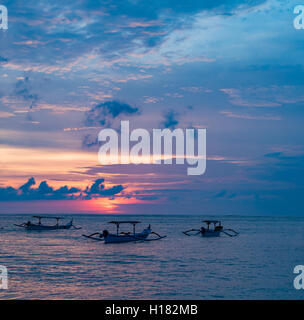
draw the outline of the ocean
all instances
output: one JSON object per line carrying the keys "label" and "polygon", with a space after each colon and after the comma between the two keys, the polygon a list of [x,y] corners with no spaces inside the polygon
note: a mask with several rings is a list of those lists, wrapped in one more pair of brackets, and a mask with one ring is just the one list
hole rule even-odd
{"label": "ocean", "polygon": [[[82,230],[26,231],[13,225],[28,220],[31,216],[23,215],[0,215],[0,224],[0,265],[6,266],[8,271],[8,290],[0,289],[0,299],[179,299],[304,299],[304,290],[296,290],[293,285],[294,275],[293,270],[296,265],[304,264],[304,218],[300,217],[199,216],[145,215],[69,215],[64,216],[68,218],[73,217],[75,226],[82,226]],[[114,219],[133,220],[141,220],[137,232],[151,224],[153,230],[168,237],[159,241],[116,244],[108,244],[86,239],[80,235],[106,229],[115,231],[115,227],[106,223]],[[200,236],[187,237],[181,232],[188,229],[201,227],[201,220],[207,218],[220,219],[225,227],[234,229],[241,233],[236,237],[231,238],[224,235],[218,238],[204,238]],[[123,226],[120,231],[127,231],[127,227]]]}

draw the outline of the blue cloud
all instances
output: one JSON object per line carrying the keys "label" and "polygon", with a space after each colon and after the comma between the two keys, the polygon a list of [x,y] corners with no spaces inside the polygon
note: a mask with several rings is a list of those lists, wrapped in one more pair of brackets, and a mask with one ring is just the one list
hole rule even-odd
{"label": "blue cloud", "polygon": [[272,153],[268,153],[264,155],[265,157],[272,158],[280,158],[280,156],[284,153],[280,152],[274,152]]}
{"label": "blue cloud", "polygon": [[[101,103],[94,106],[91,109],[85,113],[85,125],[89,127],[110,127],[116,118],[120,118],[124,116],[129,116],[139,115],[139,109],[135,107],[130,106],[129,104],[116,101],[106,101],[108,102]],[[91,147],[97,145],[98,143],[97,135],[87,134],[83,137],[82,144],[83,147]]]}
{"label": "blue cloud", "polygon": [[212,197],[214,198],[223,198],[227,193],[227,191],[225,190],[223,190],[219,192]]}
{"label": "blue cloud", "polygon": [[103,103],[98,104],[89,110],[86,114],[85,124],[88,126],[108,126],[111,124],[112,120],[120,116],[126,115],[130,116],[139,113],[139,109],[118,101],[108,101]]}
{"label": "blue cloud", "polygon": [[[33,177],[29,179],[26,183],[19,187],[19,191],[20,189],[24,195],[25,194],[29,192],[31,187],[36,184],[35,180]],[[10,190],[12,190],[11,188]]]}
{"label": "blue cloud", "polygon": [[175,127],[179,124],[179,120],[177,119],[178,115],[178,113],[172,110],[168,110],[170,111],[165,112],[163,116],[164,116],[164,121],[163,119],[162,125],[164,128],[175,129]]}

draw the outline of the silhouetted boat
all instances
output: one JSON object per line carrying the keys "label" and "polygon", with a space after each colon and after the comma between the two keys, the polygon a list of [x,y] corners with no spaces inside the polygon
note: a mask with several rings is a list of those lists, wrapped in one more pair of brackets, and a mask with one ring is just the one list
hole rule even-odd
{"label": "silhouetted boat", "polygon": [[[104,241],[104,243],[120,243],[125,242],[146,241],[153,241],[162,239],[167,236],[161,236],[155,232],[152,231],[150,225],[140,233],[136,233],[135,229],[137,224],[141,222],[137,221],[110,221],[109,223],[116,225],[116,234],[111,233],[107,230],[105,230],[101,233],[97,232],[90,235],[82,235],[85,237],[94,240],[100,241]],[[119,232],[120,224],[129,224],[133,225],[133,232]],[[149,235],[155,234],[158,238],[147,239]]]}
{"label": "silhouetted boat", "polygon": [[[204,220],[203,222],[207,225],[207,229],[206,227],[202,227],[199,229],[191,229],[183,232],[185,235],[190,236],[201,234],[204,237],[219,237],[221,233],[223,233],[231,237],[238,235],[239,233],[232,229],[223,229],[223,226],[221,225],[221,221],[215,220]],[[210,225],[213,225],[213,229],[212,226],[210,229]]]}
{"label": "silhouetted boat", "polygon": [[[23,229],[30,230],[40,230],[38,231],[49,230],[68,229],[72,227],[75,229],[81,229],[81,227],[75,227],[73,224],[73,219],[71,219],[71,221],[64,225],[59,225],[59,220],[65,219],[61,217],[41,216],[34,216],[32,217],[38,219],[38,223],[33,223],[30,221],[20,224],[14,224],[15,226],[25,228]],[[41,223],[41,219],[56,219],[56,221],[57,221],[55,225],[44,225]]]}

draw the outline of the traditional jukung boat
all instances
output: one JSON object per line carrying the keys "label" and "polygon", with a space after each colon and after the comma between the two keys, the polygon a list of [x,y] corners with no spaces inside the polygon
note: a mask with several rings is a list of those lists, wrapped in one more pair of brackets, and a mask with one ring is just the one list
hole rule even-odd
{"label": "traditional jukung boat", "polygon": [[[239,233],[232,229],[224,229],[222,225],[221,226],[221,221],[215,220],[204,220],[203,222],[208,226],[206,227],[202,227],[199,229],[192,229],[182,232],[186,235],[189,236],[201,234],[201,236],[206,237],[219,237],[221,233],[223,233],[231,237],[236,236],[239,234]],[[211,228],[210,225],[214,225]]]}
{"label": "traditional jukung boat", "polygon": [[[20,224],[15,224],[15,226],[23,228],[27,230],[40,230],[38,231],[49,230],[68,229],[72,227],[75,229],[81,229],[81,227],[77,227],[73,225],[73,219],[69,220],[71,221],[64,225],[59,225],[59,220],[65,219],[61,217],[40,216],[34,216],[32,217],[38,219],[38,223],[33,223],[30,221]],[[42,219],[56,219],[56,224],[54,225],[43,225],[41,222]]]}
{"label": "traditional jukung boat", "polygon": [[[101,233],[97,232],[90,235],[82,235],[85,237],[93,240],[102,241],[107,244],[108,243],[119,243],[125,242],[148,241],[153,241],[162,239],[167,236],[160,236],[157,232],[153,232],[150,225],[140,233],[136,233],[136,225],[141,222],[137,221],[111,221],[108,223],[116,225],[116,233],[111,233],[107,230],[105,230]],[[132,224],[133,228],[132,232],[119,232],[120,224]],[[149,235],[153,234],[158,238],[147,239]]]}

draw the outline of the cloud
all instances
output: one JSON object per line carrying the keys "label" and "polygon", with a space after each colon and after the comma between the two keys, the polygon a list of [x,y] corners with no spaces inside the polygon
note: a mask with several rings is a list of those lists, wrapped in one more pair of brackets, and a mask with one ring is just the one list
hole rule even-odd
{"label": "cloud", "polygon": [[113,100],[98,104],[90,109],[90,110],[86,112],[85,116],[86,118],[84,123],[88,126],[103,126],[107,127],[111,125],[112,121],[116,118],[123,115],[128,115],[128,116],[140,113],[139,112],[139,108],[133,107],[128,104]]}
{"label": "cloud", "polygon": [[29,101],[30,103],[30,110],[35,105],[38,99],[38,95],[32,92],[32,85],[28,76],[25,77],[21,79],[19,79],[15,85],[15,88],[13,93],[15,97],[16,96],[19,97],[26,101]]}
{"label": "cloud", "polygon": [[102,191],[104,190],[104,184],[103,186],[104,180],[105,179],[97,179],[88,190],[87,193],[90,194],[98,194]]}
{"label": "cloud", "polygon": [[[260,122],[259,129],[251,119],[269,120],[264,108],[247,110],[231,107],[231,112],[219,116],[221,106],[231,100],[243,106],[257,106],[270,102],[280,104],[303,100],[302,74],[303,70],[301,47],[298,37],[290,28],[282,28],[291,15],[286,6],[272,2],[267,6],[254,10],[235,11],[244,1],[177,1],[157,0],[149,2],[131,1],[73,1],[73,9],[69,3],[63,6],[58,0],[40,2],[28,0],[25,8],[20,0],[8,3],[14,33],[9,31],[1,49],[0,67],[7,76],[3,78],[1,91],[10,93],[18,78],[27,75],[28,79],[21,80],[15,90],[20,95],[6,103],[9,97],[3,97],[0,103],[14,110],[15,117],[6,118],[11,114],[0,112],[1,128],[1,139],[5,144],[63,148],[77,148],[83,139],[83,146],[96,146],[99,123],[86,131],[65,133],[57,129],[64,127],[83,127],[84,113],[93,106],[92,101],[102,102],[117,99],[125,101],[143,101],[153,103],[162,96],[168,104],[164,110],[172,109],[177,112],[163,121],[166,126],[177,127],[189,120],[198,128],[203,124],[211,129],[210,141],[211,151],[222,150],[223,161],[208,160],[211,164],[196,194],[189,195],[189,211],[193,211],[195,199],[200,207],[202,191],[205,187],[209,199],[221,190],[233,188],[241,197],[243,188],[259,189],[262,194],[266,188],[276,187],[267,171],[264,177],[266,186],[257,179],[248,180],[247,166],[256,161],[257,153],[265,154],[265,136],[267,145],[300,143],[303,110],[300,105],[279,109],[280,115],[284,116],[284,131],[278,121]],[[152,167],[153,175],[146,175],[144,170],[137,166],[125,165],[123,178],[119,166],[100,167],[98,173],[112,170],[111,182],[115,184],[127,184],[148,189],[147,185],[139,186],[140,179],[146,179],[155,186],[170,183],[168,169]],[[41,185],[39,176],[39,183],[27,189],[40,189],[40,193],[33,191],[32,196],[45,198],[54,197],[79,197],[78,193],[70,187],[45,193],[53,185],[50,181]],[[150,128],[159,125],[161,103],[155,103],[149,113],[135,120]],[[28,107],[36,93],[40,96],[32,114],[42,125],[36,126],[25,122],[24,106]],[[283,164],[283,156],[278,158],[265,157],[261,160],[272,165],[269,169],[281,169]],[[184,117],[181,105],[196,105],[193,117]],[[180,64],[197,60],[200,56],[203,62],[206,57],[216,59],[217,63]],[[166,98],[165,92],[182,93],[185,97],[181,99]],[[4,192],[30,197],[20,190],[8,187]],[[247,90],[246,86],[275,88],[267,92],[262,90]],[[288,183],[289,168],[284,172],[273,173],[275,178],[284,176]],[[238,88],[219,95],[215,93],[218,88]],[[298,187],[302,183],[297,172],[291,182]],[[122,114],[116,118],[109,111],[106,119],[111,123],[120,116],[130,116]],[[105,184],[101,183],[98,188],[100,193],[105,193]],[[93,180],[99,174],[93,170],[88,173]],[[196,179],[187,179],[189,184],[196,188]],[[254,173],[263,174],[264,168],[259,166]],[[298,89],[284,88],[289,84],[298,85]],[[114,80],[119,82],[120,91],[115,90]],[[218,199],[220,203],[229,198],[229,191],[223,199]],[[148,76],[148,72],[153,78],[139,78],[140,74]],[[210,88],[214,93],[206,95],[204,91]],[[118,189],[109,188],[108,193],[115,193]],[[236,143],[227,149],[227,143],[232,141]],[[6,176],[20,174],[6,171]],[[84,190],[80,190],[82,197],[88,197]],[[233,121],[233,127],[230,118],[248,119]],[[271,109],[275,119],[278,110]],[[79,170],[77,178],[81,179],[83,173]],[[175,171],[182,170],[177,166],[172,166]],[[139,80],[125,83],[125,79]],[[183,171],[180,179],[186,179]],[[216,162],[219,169],[211,166]],[[292,171],[295,163],[290,162]],[[259,2],[245,2],[254,5]],[[166,171],[160,179],[161,171]],[[178,183],[175,188],[183,188]],[[230,180],[236,185],[231,187]]]}
{"label": "cloud", "polygon": [[118,186],[114,186],[110,188],[102,190],[98,195],[105,196],[113,196],[120,193],[122,190],[123,192],[124,187],[121,185],[116,185]]}
{"label": "cloud", "polygon": [[8,61],[8,59],[1,56],[0,57],[0,65],[3,64],[7,63]]}
{"label": "cloud", "polygon": [[0,111],[0,118],[8,118],[16,116],[15,115],[15,114],[10,112]]}
{"label": "cloud", "polygon": [[210,197],[213,199],[222,199],[224,198],[229,199],[233,199],[237,198],[237,193],[235,192],[233,192],[229,194],[227,190],[224,189],[212,196]]}
{"label": "cloud", "polygon": [[228,197],[229,199],[233,199],[237,197],[237,193],[231,193]]}
{"label": "cloud", "polygon": [[[224,1],[226,0],[214,1],[211,0],[207,1],[199,1],[195,0],[190,2],[187,0],[182,0],[177,3],[175,0],[157,0],[149,2],[130,1],[120,0],[115,2],[115,6],[109,7],[109,11],[113,14],[123,14],[135,17],[143,17],[151,19],[158,17],[159,15],[168,11],[175,15],[178,13],[184,15],[202,11],[207,10],[218,10],[218,13],[222,13],[222,14],[230,12],[237,7],[241,5],[253,6],[265,2],[257,0],[251,1],[249,5],[247,1],[238,0]],[[101,5],[95,5],[98,7]]]}
{"label": "cloud", "polygon": [[271,152],[273,153],[268,153],[264,155],[265,157],[272,158],[277,158],[277,159],[281,157],[282,154],[283,156],[283,152]]}
{"label": "cloud", "polygon": [[199,93],[203,91],[204,89],[204,92],[209,92],[209,90],[207,89],[205,89],[201,86],[190,86],[186,87],[182,87],[181,89],[188,92],[193,93]]}
{"label": "cloud", "polygon": [[230,102],[234,105],[244,107],[279,107],[285,104],[296,104],[300,103],[304,101],[303,89],[303,85],[290,86],[292,85],[274,85],[265,87],[256,86],[252,86],[245,88],[240,89],[232,88],[224,88],[219,90],[226,94],[229,98]]}
{"label": "cloud", "polygon": [[[135,107],[130,106],[129,104],[113,100],[114,101],[109,101],[95,105],[90,110],[85,113],[85,125],[89,127],[108,127],[112,126],[114,120],[122,118],[124,116],[130,116],[139,115],[139,109]],[[83,139],[82,144],[83,147],[90,147],[94,146],[98,144],[97,135],[86,134]]]}
{"label": "cloud", "polygon": [[250,120],[267,120],[278,121],[282,120],[282,118],[277,116],[271,115],[256,115],[244,114],[240,114],[229,111],[220,111],[220,114],[222,114],[229,118],[241,119]]}
{"label": "cloud", "polygon": [[282,105],[281,103],[276,101],[276,98],[272,95],[272,90],[268,90],[267,88],[248,88],[241,91],[241,90],[234,88],[224,88],[219,90],[229,96],[230,103],[237,106],[250,107],[278,107]]}
{"label": "cloud", "polygon": [[61,187],[58,189],[54,191],[54,193],[63,194],[71,194],[76,193],[80,191],[78,188],[72,187],[70,188],[66,186],[62,186],[64,187]]}
{"label": "cloud", "polygon": [[8,7],[15,32],[8,38],[3,55],[8,56],[13,61],[9,66],[35,72],[54,73],[68,72],[75,67],[79,69],[88,67],[85,60],[78,64],[76,58],[92,54],[99,56],[101,64],[92,64],[93,68],[102,67],[106,64],[118,63],[130,53],[136,53],[139,49],[145,51],[159,46],[174,29],[180,31],[184,23],[190,24],[195,14],[203,11],[211,15],[218,14],[226,16],[234,14],[236,9],[240,8],[245,9],[256,6],[264,2],[266,0],[254,0],[249,2],[244,0],[192,1],[182,0],[177,3],[173,0],[155,0],[150,2],[117,0],[101,1],[75,1],[64,5],[58,0],[53,0],[50,6],[48,1],[40,1],[28,0],[25,8],[21,0],[16,0],[9,3]]}
{"label": "cloud", "polygon": [[48,185],[47,181],[43,181],[39,184],[38,188],[32,188],[36,183],[35,179],[32,177],[24,184],[17,189],[10,186],[6,187],[0,187],[0,201],[21,201],[44,200],[72,200],[76,199],[83,200],[87,200],[95,198],[108,197],[112,197],[122,192],[125,188],[121,185],[116,185],[109,188],[105,188],[104,183],[104,179],[98,179],[89,187],[84,190],[78,188],[65,186],[55,189]]}
{"label": "cloud", "polygon": [[122,185],[117,185],[110,188],[106,189],[103,183],[104,183],[105,180],[103,179],[97,179],[92,185],[92,186],[87,188],[85,192],[90,199],[90,197],[99,196],[114,196],[114,195],[119,193],[124,189]]}
{"label": "cloud", "polygon": [[37,191],[41,194],[49,194],[53,193],[54,189],[53,191],[53,188],[48,185],[46,181],[42,181],[39,186]]}
{"label": "cloud", "polygon": [[165,112],[163,116],[164,120],[162,121],[162,125],[164,128],[175,129],[175,127],[179,124],[179,120],[176,118],[180,115],[178,113],[173,110],[168,110],[170,111]]}
{"label": "cloud", "polygon": [[20,190],[25,194],[29,192],[31,187],[32,186],[36,184],[35,179],[33,177],[31,178],[23,185],[18,189]]}
{"label": "cloud", "polygon": [[227,193],[227,191],[225,190],[223,190],[219,192],[212,197],[214,198],[223,198]]}
{"label": "cloud", "polygon": [[98,144],[98,139],[97,137],[90,134],[86,134],[83,138],[82,143],[82,147],[86,147],[89,148]]}
{"label": "cloud", "polygon": [[152,201],[159,200],[160,197],[156,195],[138,195],[134,197],[137,199],[143,201]]}
{"label": "cloud", "polygon": [[157,103],[161,101],[162,99],[163,101],[163,98],[153,97],[148,96],[144,96],[144,103],[146,104],[153,103]]}

